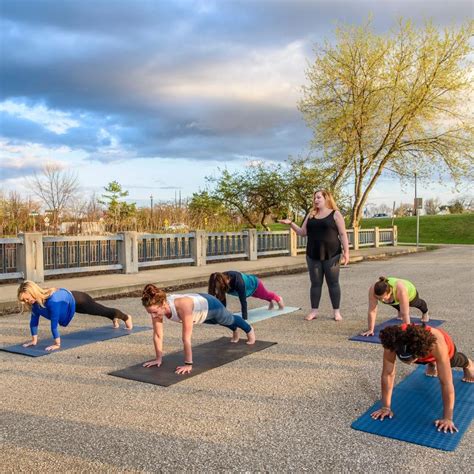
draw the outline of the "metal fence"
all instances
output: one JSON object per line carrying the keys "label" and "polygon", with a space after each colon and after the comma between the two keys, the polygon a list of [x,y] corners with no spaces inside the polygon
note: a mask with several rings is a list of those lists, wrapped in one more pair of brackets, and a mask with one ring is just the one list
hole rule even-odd
{"label": "metal fence", "polygon": [[2,238],[0,241],[0,280],[4,279],[4,280],[24,277],[23,274],[19,267],[19,248],[24,242],[19,238]]}
{"label": "metal fence", "polygon": [[193,263],[194,259],[192,252],[192,243],[195,237],[195,233],[187,233],[185,234],[139,234],[138,239],[138,267],[141,268],[170,264],[184,264]]}
{"label": "metal fence", "polygon": [[213,261],[233,259],[245,259],[248,255],[248,232],[228,232],[224,233],[207,233],[206,252],[206,261]]}
{"label": "metal fence", "polygon": [[91,237],[87,236],[78,236],[74,237],[43,237],[43,251],[44,275],[50,275],[115,270],[120,270],[123,266],[119,261],[119,253],[118,246],[123,237],[119,236],[97,236]]}

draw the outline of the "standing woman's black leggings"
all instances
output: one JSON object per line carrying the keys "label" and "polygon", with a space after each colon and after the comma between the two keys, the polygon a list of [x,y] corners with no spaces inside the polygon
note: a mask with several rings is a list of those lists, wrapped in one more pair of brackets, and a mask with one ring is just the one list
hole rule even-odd
{"label": "standing woman's black leggings", "polygon": [[76,303],[76,311],[77,313],[94,315],[106,317],[112,320],[116,318],[126,321],[128,319],[128,315],[115,308],[110,308],[102,305],[96,302],[91,296],[86,293],[77,291],[71,291]]}
{"label": "standing woman's black leggings", "polygon": [[312,309],[318,309],[320,301],[322,289],[323,279],[325,276],[333,309],[340,309],[341,292],[339,282],[340,258],[340,254],[335,256],[328,260],[315,260],[306,255],[306,258],[311,284],[310,296]]}

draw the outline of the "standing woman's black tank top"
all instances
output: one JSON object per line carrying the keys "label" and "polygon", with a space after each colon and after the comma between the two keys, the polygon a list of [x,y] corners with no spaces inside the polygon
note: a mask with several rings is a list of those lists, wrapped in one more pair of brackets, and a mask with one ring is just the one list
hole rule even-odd
{"label": "standing woman's black tank top", "polygon": [[320,219],[314,217],[310,217],[307,222],[307,240],[306,255],[315,260],[328,260],[341,253],[341,243],[339,239],[339,232],[334,218],[335,210],[333,210],[327,217]]}

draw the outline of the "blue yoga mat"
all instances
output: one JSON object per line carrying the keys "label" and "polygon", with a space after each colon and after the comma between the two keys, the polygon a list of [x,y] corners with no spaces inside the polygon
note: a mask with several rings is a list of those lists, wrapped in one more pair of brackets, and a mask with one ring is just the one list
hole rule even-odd
{"label": "blue yoga mat", "polygon": [[79,331],[72,333],[61,335],[61,349],[53,351],[46,351],[45,348],[54,344],[53,338],[40,340],[36,346],[32,347],[24,347],[20,344],[0,348],[1,351],[16,353],[32,357],[38,357],[43,356],[92,343],[116,338],[151,329],[150,327],[142,326],[134,326],[132,330],[121,328],[116,329],[111,326],[106,326]]}
{"label": "blue yoga mat", "polygon": [[439,379],[424,376],[425,367],[420,366],[394,388],[392,399],[392,408],[394,415],[393,419],[373,420],[370,416],[374,411],[381,407],[381,401],[377,402],[364,414],[351,425],[352,428],[369,433],[446,451],[454,451],[460,442],[474,417],[474,384],[462,382],[463,371],[453,371],[453,379],[456,396],[454,415],[454,422],[459,432],[451,434],[437,431],[433,421],[442,417],[443,407]]}
{"label": "blue yoga mat", "polygon": [[[373,343],[381,344],[379,334],[381,330],[388,326],[394,325],[398,325],[402,324],[402,321],[396,318],[393,318],[375,326],[374,331],[374,336],[362,336],[359,334],[353,336],[348,339],[354,341]],[[432,327],[437,327],[444,323],[444,320],[439,320],[431,319],[427,324]],[[410,320],[412,323],[421,324],[421,318],[416,318],[410,317]]]}
{"label": "blue yoga mat", "polygon": [[[297,311],[302,308],[297,307],[293,307],[287,306],[283,309],[278,309],[277,305],[275,310],[268,310],[268,306],[257,308],[248,311],[248,322],[253,323],[267,319],[279,316]],[[241,315],[241,312],[235,314]]]}

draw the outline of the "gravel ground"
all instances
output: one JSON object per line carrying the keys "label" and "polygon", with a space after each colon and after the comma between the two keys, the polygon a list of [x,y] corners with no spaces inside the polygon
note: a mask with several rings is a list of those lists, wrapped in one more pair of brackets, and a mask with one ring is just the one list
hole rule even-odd
{"label": "gravel ground", "polygon": [[[366,328],[367,288],[380,275],[395,275],[411,279],[428,303],[432,317],[447,320],[443,327],[452,334],[459,349],[473,357],[474,336],[471,306],[473,302],[473,252],[471,248],[449,248],[383,261],[365,262],[345,268],[341,271],[343,323],[332,321],[327,288],[323,293],[320,318],[309,323],[302,320],[309,307],[309,283],[306,273],[265,278],[266,286],[282,295],[288,305],[302,306],[302,311],[255,323],[257,338],[278,342],[275,346],[167,388],[110,377],[107,373],[154,357],[150,331],[86,346],[36,359],[0,352],[2,378],[0,404],[1,472],[178,472],[415,472],[473,472],[473,427],[468,430],[456,452],[448,453],[352,430],[349,424],[380,397],[381,346],[347,341],[348,337]],[[28,337],[28,315],[12,315],[0,318],[0,345],[13,344]],[[138,299],[125,298],[112,302],[135,316],[135,324],[150,324]],[[193,340],[194,345],[228,334],[224,328],[203,325],[194,329]],[[168,324],[165,329],[165,349],[170,352],[181,348],[179,325]],[[63,333],[99,325],[96,317],[77,315],[69,328],[63,329]],[[391,317],[394,311],[384,306],[379,311],[379,321]],[[397,381],[413,369],[398,365]],[[49,337],[48,325],[43,321],[39,336]],[[251,299],[249,307],[261,306],[258,301]],[[237,300],[231,298],[232,309],[238,309]]]}

